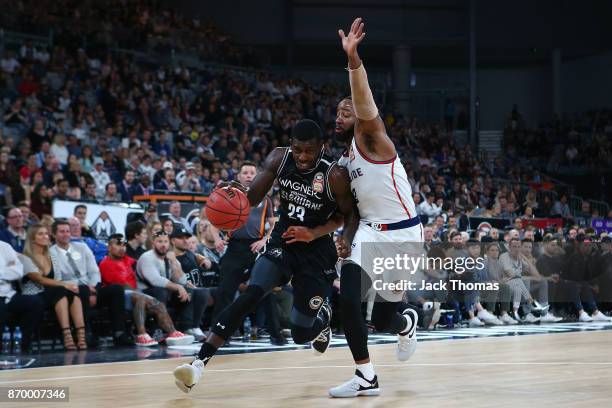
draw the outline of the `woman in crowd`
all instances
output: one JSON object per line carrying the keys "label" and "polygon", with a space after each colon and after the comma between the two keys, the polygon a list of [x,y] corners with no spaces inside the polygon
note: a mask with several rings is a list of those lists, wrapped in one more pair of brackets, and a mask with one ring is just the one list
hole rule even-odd
{"label": "woman in crowd", "polygon": [[[24,250],[24,254],[21,259],[27,274],[22,293],[29,294],[37,294],[43,298],[49,308],[54,309],[57,319],[63,333],[64,346],[67,350],[86,349],[85,326],[81,301],[78,295],[79,291],[77,283],[62,281],[60,275],[61,271],[58,265],[58,261],[52,257],[49,250],[50,244],[49,230],[44,226],[39,224],[31,226],[28,230]],[[75,345],[70,326],[70,316],[77,331],[77,344]]]}

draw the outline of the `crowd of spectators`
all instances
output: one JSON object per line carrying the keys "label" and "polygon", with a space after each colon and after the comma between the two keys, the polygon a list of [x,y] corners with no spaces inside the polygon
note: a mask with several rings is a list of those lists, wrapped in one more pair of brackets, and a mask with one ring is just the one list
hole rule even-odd
{"label": "crowd of spectators", "polygon": [[[288,145],[291,126],[302,117],[317,121],[326,132],[325,152],[337,158],[343,150],[333,136],[336,103],[347,94],[347,86],[311,84],[296,78],[275,77],[266,72],[248,73],[236,70],[210,71],[177,65],[141,65],[128,55],[81,47],[73,41],[58,41],[52,50],[40,49],[29,43],[5,51],[0,62],[0,94],[4,108],[0,138],[0,204],[4,208],[0,240],[6,242],[2,252],[3,272],[0,296],[9,298],[7,311],[19,318],[29,340],[38,320],[20,312],[26,295],[39,311],[52,308],[63,331],[66,349],[96,343],[91,328],[92,310],[111,308],[111,334],[117,344],[131,344],[124,311],[131,313],[139,345],[151,345],[159,341],[146,333],[144,314],[154,315],[168,343],[203,339],[207,308],[214,302],[215,272],[224,249],[223,238],[207,221],[204,212],[192,223],[182,217],[179,203],[170,204],[169,214],[161,218],[154,206],[148,208],[143,223],[129,223],[124,235],[101,236],[86,223],[87,202],[131,202],[134,195],[145,196],[155,192],[209,194],[219,181],[233,180],[245,160],[259,164],[274,147]],[[581,242],[599,242],[587,255],[599,257],[609,253],[609,237],[590,228],[590,218],[607,216],[585,205],[578,211],[570,212],[565,195],[547,186],[547,175],[506,156],[486,163],[467,146],[457,146],[449,129],[395,113],[383,107],[383,118],[407,171],[429,250],[469,251],[472,240],[500,242],[498,250],[524,262],[514,247],[527,248],[530,241],[556,241],[566,254],[580,253]],[[97,8],[69,8],[49,2],[47,14],[23,1],[16,4],[22,20],[53,25],[73,18],[77,23],[62,27],[75,37],[109,35],[117,26],[130,26],[148,38],[174,34],[178,25],[210,34],[207,25],[139,5],[106,8],[108,14],[98,14]],[[507,289],[513,296],[500,320],[517,321],[519,305],[526,305],[525,316],[530,316],[532,305],[545,312],[549,287],[536,283]],[[475,325],[486,305],[501,300],[474,293],[461,293],[459,307]],[[503,268],[483,279],[508,279],[530,274],[539,282],[558,283],[561,269],[542,278],[543,271],[532,265],[512,275]],[[83,201],[70,220],[52,218],[52,201],[56,199]],[[525,226],[526,219],[560,216],[564,223],[549,230]],[[479,229],[470,224],[470,216],[506,220],[508,227]],[[596,295],[603,283],[575,302],[587,304],[594,319],[598,314]],[[225,41],[210,37],[214,55],[231,55],[214,47]],[[413,300],[421,305],[441,302],[425,295]],[[273,202],[278,210],[279,195],[272,191]],[[72,339],[70,320],[76,331],[76,345]],[[103,16],[90,26],[92,16]],[[532,299],[531,290],[537,291],[539,299]],[[599,277],[602,271],[584,274]],[[117,6],[126,2],[102,2]],[[601,139],[596,131],[592,140]]]}
{"label": "crowd of spectators", "polygon": [[589,174],[612,171],[612,144],[611,140],[612,130],[612,110],[606,109],[583,112],[579,114],[556,116],[552,122],[542,124],[536,128],[527,128],[516,106],[506,124],[504,135],[504,147],[508,154],[531,163],[539,162],[543,168],[550,172],[557,172],[563,169],[569,169],[574,173],[581,170]]}
{"label": "crowd of spectators", "polygon": [[[12,1],[2,0],[0,4],[5,11],[0,17],[0,21],[5,29],[35,34],[47,37],[51,33],[54,44],[74,49],[87,45],[87,49],[105,49],[115,47],[166,56],[172,53],[189,54],[206,61],[222,62],[227,64],[256,66],[260,64],[260,58],[252,48],[237,46],[230,35],[221,31],[214,23],[198,15],[184,15],[164,5],[158,0],[116,0],[82,1],[61,0],[55,1],[43,0],[39,1],[27,0]],[[37,52],[48,57],[52,50],[39,48]]]}

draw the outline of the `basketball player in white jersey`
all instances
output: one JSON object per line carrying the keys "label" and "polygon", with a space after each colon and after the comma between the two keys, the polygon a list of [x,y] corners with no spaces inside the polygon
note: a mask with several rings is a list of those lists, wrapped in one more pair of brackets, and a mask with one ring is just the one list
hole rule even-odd
{"label": "basketball player in white jersey", "polygon": [[[364,26],[360,17],[353,22],[348,35],[339,29],[342,46],[348,57],[348,69],[352,96],[341,101],[337,108],[336,132],[337,140],[347,143],[347,150],[338,163],[347,167],[351,180],[351,188],[359,209],[360,223],[352,244],[349,255],[342,266],[340,300],[345,334],[357,367],[353,379],[329,390],[331,397],[354,397],[362,395],[378,395],[380,391],[377,377],[369,357],[367,345],[367,329],[361,315],[361,261],[364,243],[423,243],[423,230],[413,201],[411,188],[404,168],[393,143],[387,134],[370,89],[365,69],[356,49],[365,37]],[[372,312],[372,322],[379,331],[398,334],[397,358],[404,362],[415,352],[416,343],[417,312],[411,308],[399,309],[401,303],[378,300]]]}

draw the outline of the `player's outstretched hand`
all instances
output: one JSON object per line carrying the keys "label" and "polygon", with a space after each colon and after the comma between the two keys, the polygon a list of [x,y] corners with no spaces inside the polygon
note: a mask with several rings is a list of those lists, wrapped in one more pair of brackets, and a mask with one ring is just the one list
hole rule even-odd
{"label": "player's outstretched hand", "polygon": [[248,189],[243,185],[239,182],[235,180],[234,180],[227,182],[229,181],[219,182],[217,185],[215,189],[224,188],[226,188],[231,198],[233,198],[233,194],[232,187],[237,189],[241,191],[246,194]]}
{"label": "player's outstretched hand", "polygon": [[315,236],[312,230],[309,228],[301,226],[291,226],[283,233],[282,238],[287,240],[286,243],[289,244],[297,242],[309,242],[315,239]]}
{"label": "player's outstretched hand", "polygon": [[341,236],[339,237],[338,237],[336,242],[336,246],[338,257],[345,259],[349,257],[351,252],[351,248],[350,247],[342,236]]}
{"label": "player's outstretched hand", "polygon": [[346,36],[342,29],[339,29],[338,32],[342,42],[342,46],[347,55],[350,56],[355,54],[358,46],[364,38],[366,34],[363,30],[364,30],[364,24],[361,18],[356,18],[353,22],[350,30]]}

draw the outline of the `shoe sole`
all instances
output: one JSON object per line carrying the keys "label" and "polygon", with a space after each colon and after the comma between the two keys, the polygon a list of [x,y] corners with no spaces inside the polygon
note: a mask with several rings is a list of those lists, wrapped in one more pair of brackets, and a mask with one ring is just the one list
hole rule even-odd
{"label": "shoe sole", "polygon": [[[314,348],[314,340],[311,344],[313,352],[315,356],[322,356],[330,346],[333,335],[331,331],[331,329],[329,329],[329,335],[328,333],[329,338],[329,342],[327,344],[326,349],[321,352]],[[327,327],[326,329],[323,330],[327,330]]]}
{"label": "shoe sole", "polygon": [[156,346],[160,343],[156,342],[155,343],[145,344],[140,344],[136,343],[135,346],[138,347],[151,347]]}
{"label": "shoe sole", "polygon": [[375,389],[371,389],[360,391],[356,391],[356,392],[352,394],[340,395],[333,395],[330,391],[329,396],[332,398],[352,398],[362,396],[379,396],[380,394],[380,390],[381,389],[377,388]]}
{"label": "shoe sole", "polygon": [[192,389],[195,383],[189,386],[186,384],[188,380],[191,380],[191,371],[188,367],[180,366],[174,370],[173,374],[175,378],[175,384],[179,389],[185,393],[189,393]]}
{"label": "shoe sole", "polygon": [[173,346],[188,345],[193,343],[194,339],[194,337],[190,335],[188,335],[183,338],[167,338],[165,343],[169,346]]}

